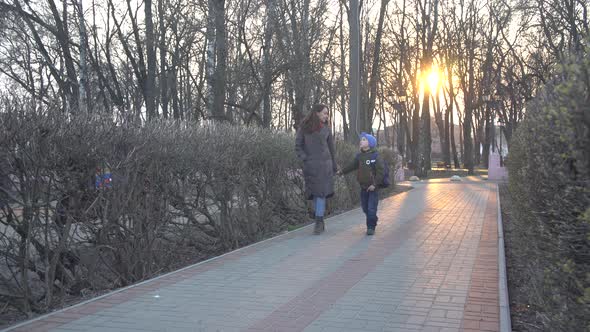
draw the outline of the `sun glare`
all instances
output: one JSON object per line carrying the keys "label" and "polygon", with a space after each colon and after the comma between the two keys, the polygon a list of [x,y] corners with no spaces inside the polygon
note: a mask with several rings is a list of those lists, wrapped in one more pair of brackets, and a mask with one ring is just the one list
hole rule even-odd
{"label": "sun glare", "polygon": [[433,68],[428,74],[426,78],[426,82],[431,93],[435,93],[438,91],[438,87],[440,80],[440,75],[438,71],[438,70]]}

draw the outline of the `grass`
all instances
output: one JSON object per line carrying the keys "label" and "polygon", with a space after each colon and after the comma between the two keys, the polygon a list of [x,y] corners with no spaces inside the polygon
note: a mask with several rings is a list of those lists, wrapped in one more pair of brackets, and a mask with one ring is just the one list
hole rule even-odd
{"label": "grass", "polygon": [[303,227],[307,225],[308,224],[299,224],[297,225],[288,225],[287,227],[287,231],[290,232],[298,229]]}

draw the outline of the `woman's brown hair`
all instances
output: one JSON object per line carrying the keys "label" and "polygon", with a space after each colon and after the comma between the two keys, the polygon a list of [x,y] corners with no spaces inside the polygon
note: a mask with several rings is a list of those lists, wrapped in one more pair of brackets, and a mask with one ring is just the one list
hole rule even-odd
{"label": "woman's brown hair", "polygon": [[330,127],[329,120],[322,124],[317,114],[317,113],[322,112],[324,108],[329,109],[326,105],[322,104],[314,104],[311,109],[311,110],[305,117],[302,121],[301,127],[304,131],[308,133],[312,133],[320,130],[324,126]]}

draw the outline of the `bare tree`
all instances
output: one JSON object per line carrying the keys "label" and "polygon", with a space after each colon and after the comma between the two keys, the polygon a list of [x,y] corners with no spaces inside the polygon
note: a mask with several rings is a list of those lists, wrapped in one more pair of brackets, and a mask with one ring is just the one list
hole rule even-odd
{"label": "bare tree", "polygon": [[473,0],[467,3],[461,3],[460,9],[461,13],[457,27],[460,38],[459,41],[460,51],[458,57],[459,67],[457,73],[459,77],[460,85],[464,98],[464,115],[462,123],[463,127],[463,140],[464,152],[462,156],[464,167],[468,169],[468,174],[474,174],[474,152],[472,127],[473,121],[473,113],[477,106],[475,98],[476,98],[476,75],[475,71],[476,67],[476,60],[477,29],[478,20],[476,4]]}
{"label": "bare tree", "polygon": [[215,33],[216,64],[215,67],[215,77],[213,86],[214,90],[214,94],[213,105],[211,105],[214,118],[219,119],[227,119],[227,116],[225,112],[226,68],[227,51],[226,46],[225,21],[225,0],[214,0],[214,9]]}
{"label": "bare tree", "polygon": [[[481,7],[474,2],[419,0],[396,3],[389,1],[339,1],[341,13],[329,10],[329,1],[256,0],[227,2],[220,0],[189,2],[162,0],[139,3],[130,0],[120,3],[110,0],[103,4],[92,2],[89,8],[82,8],[82,1],[49,2],[33,6],[29,2],[0,0],[1,9],[16,20],[3,25],[4,38],[13,38],[0,58],[0,72],[16,87],[46,104],[60,100],[63,109],[71,111],[103,109],[108,113],[114,112],[118,121],[133,121],[145,116],[149,119],[161,116],[200,121],[207,118],[229,120],[246,124],[259,123],[265,127],[292,130],[301,119],[310,103],[321,101],[332,105],[334,123],[342,124],[343,135],[351,141],[356,141],[355,131],[370,130],[375,117],[381,129],[394,128],[397,149],[416,166],[421,161],[428,170],[431,149],[430,120],[433,115],[439,132],[445,164],[450,164],[453,158],[454,122],[464,131],[457,145],[468,169],[480,160],[477,145],[484,145],[483,163],[490,145],[492,121],[497,117],[504,122],[502,129],[509,139],[524,115],[525,104],[551,76],[558,59],[569,50],[584,49],[583,37],[588,31],[585,2],[577,0],[566,1],[540,0],[529,6],[517,6],[497,1]],[[444,99],[433,99],[434,92],[420,93],[420,74],[429,70],[436,64],[449,76],[443,87]],[[515,22],[514,15],[520,15],[516,32],[509,35],[507,27]],[[438,31],[439,5],[441,10],[442,32]],[[494,100],[484,105],[481,98],[488,95]],[[256,14],[264,9],[264,19],[256,20]],[[398,96],[409,96],[402,104]]]}
{"label": "bare tree", "polygon": [[360,120],[365,116],[361,114],[362,110],[360,103],[360,77],[360,53],[361,55],[360,47],[361,43],[360,36],[360,25],[359,0],[350,0],[350,7],[342,0],[342,3],[345,5],[348,16],[349,30],[349,88],[350,92],[349,105],[350,133],[349,138],[352,142],[356,141],[356,137],[360,134]]}
{"label": "bare tree", "polygon": [[80,37],[79,50],[79,71],[80,75],[79,84],[79,98],[80,112],[85,113],[88,111],[89,105],[88,103],[90,99],[87,95],[90,93],[88,85],[88,75],[87,56],[88,48],[86,28],[86,21],[84,15],[83,5],[81,0],[77,0],[77,9],[79,21],[79,33]]}
{"label": "bare tree", "polygon": [[[420,27],[422,27],[419,32],[422,44],[423,52],[422,58],[420,62],[420,71],[422,75],[432,70],[433,62],[433,49],[438,27],[438,0],[418,2],[421,19]],[[419,176],[426,176],[427,171],[431,169],[431,147],[432,143],[431,132],[431,123],[430,102],[431,94],[437,91],[430,91],[430,87],[425,86],[423,99],[421,104],[422,108],[421,117],[421,136],[419,146]]]}
{"label": "bare tree", "polygon": [[152,0],[145,0],[144,8],[145,10],[145,39],[147,59],[147,74],[145,84],[145,93],[144,93],[146,105],[147,117],[149,121],[157,116],[156,103],[155,101],[156,97],[156,58],[155,41],[152,8]]}
{"label": "bare tree", "polygon": [[262,92],[263,96],[263,118],[262,123],[265,128],[270,128],[272,119],[271,97],[272,87],[272,69],[271,65],[273,28],[274,24],[273,19],[275,0],[266,0],[265,13],[266,20],[264,34],[263,57],[263,87]]}
{"label": "bare tree", "polygon": [[368,105],[366,105],[366,111],[364,112],[365,118],[363,122],[364,124],[363,131],[372,132],[373,115],[375,106],[375,101],[377,97],[377,84],[380,80],[380,69],[381,65],[380,60],[383,29],[385,15],[389,1],[390,0],[381,0],[378,23],[377,27],[371,64],[371,70],[368,87]]}

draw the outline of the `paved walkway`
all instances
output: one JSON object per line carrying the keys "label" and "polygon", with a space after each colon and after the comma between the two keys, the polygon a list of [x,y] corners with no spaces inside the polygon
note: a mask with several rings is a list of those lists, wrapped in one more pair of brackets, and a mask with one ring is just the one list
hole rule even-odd
{"label": "paved walkway", "polygon": [[311,227],[306,227],[187,268],[93,300],[15,327],[13,331],[325,331],[500,331],[501,321],[509,327],[503,293],[503,250],[499,253],[497,188],[495,183],[472,181],[452,183],[447,180],[416,184],[413,190],[381,201],[376,236],[365,236],[364,215],[357,209],[327,220],[326,233],[314,237]]}

